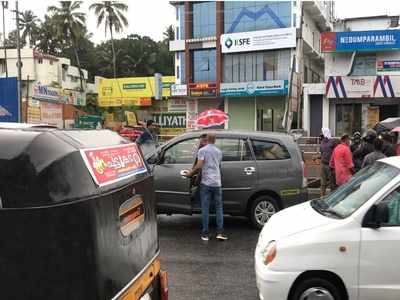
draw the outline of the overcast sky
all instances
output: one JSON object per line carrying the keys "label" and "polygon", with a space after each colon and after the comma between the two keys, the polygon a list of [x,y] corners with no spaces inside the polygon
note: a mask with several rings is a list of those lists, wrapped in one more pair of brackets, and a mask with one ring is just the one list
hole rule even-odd
{"label": "overcast sky", "polygon": [[[129,6],[129,10],[127,14],[129,22],[129,27],[123,32],[122,36],[129,34],[136,33],[142,35],[147,35],[156,40],[162,39],[165,28],[169,25],[174,23],[175,13],[173,8],[167,0],[132,0],[130,1],[125,1]],[[338,0],[336,3],[336,13],[337,17],[342,18],[377,15],[378,14],[400,14],[400,0]],[[57,4],[57,1],[45,0],[19,0],[20,10],[33,10],[36,15],[41,18],[45,15],[47,6]],[[88,12],[88,6],[95,1],[85,1],[81,10],[88,13],[87,24],[89,31],[93,33],[93,42],[98,43],[105,39],[104,32],[104,25],[100,28],[96,28],[96,19],[92,12]],[[7,31],[16,27],[13,26],[14,20],[10,12],[6,13],[6,23]],[[15,1],[9,1],[11,10],[15,8]]]}

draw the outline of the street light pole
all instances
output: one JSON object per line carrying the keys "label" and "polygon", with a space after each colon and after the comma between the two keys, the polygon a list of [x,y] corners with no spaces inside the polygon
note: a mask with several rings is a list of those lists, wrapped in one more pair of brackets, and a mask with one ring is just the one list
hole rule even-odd
{"label": "street light pole", "polygon": [[5,65],[5,69],[6,77],[8,77],[7,56],[6,43],[5,44],[6,39],[5,32],[5,9],[9,8],[8,7],[8,1],[2,1],[2,8],[3,26],[3,45],[4,51]]}
{"label": "street light pole", "polygon": [[21,60],[20,41],[20,35],[19,18],[18,1],[15,1],[15,5],[16,9],[15,8],[16,18],[16,29],[17,37],[16,35],[17,51],[17,57],[18,77],[17,85],[18,105],[18,122],[22,122],[22,100],[21,85],[22,75],[21,70],[22,64]]}

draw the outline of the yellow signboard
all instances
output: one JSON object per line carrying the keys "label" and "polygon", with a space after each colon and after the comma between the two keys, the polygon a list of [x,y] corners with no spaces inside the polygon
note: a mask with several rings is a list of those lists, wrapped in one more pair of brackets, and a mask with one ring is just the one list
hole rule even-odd
{"label": "yellow signboard", "polygon": [[135,112],[127,111],[125,111],[126,118],[127,122],[127,125],[131,126],[135,126],[138,125],[137,117],[136,116]]}
{"label": "yellow signboard", "polygon": [[[107,107],[110,106],[129,106],[127,105],[145,106],[149,106],[149,101],[143,101],[143,99],[149,99],[155,95],[155,86],[154,77],[130,77],[132,78],[102,79],[101,78],[98,89],[98,100],[99,106]],[[175,83],[175,76],[162,76],[163,87],[162,96],[165,97],[170,97],[170,86]]]}

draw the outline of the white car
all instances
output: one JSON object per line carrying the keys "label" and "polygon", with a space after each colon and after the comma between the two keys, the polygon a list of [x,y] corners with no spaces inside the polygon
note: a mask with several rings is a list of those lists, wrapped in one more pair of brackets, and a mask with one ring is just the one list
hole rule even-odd
{"label": "white car", "polygon": [[255,254],[255,268],[259,297],[263,300],[310,300],[314,299],[325,300],[400,300],[400,156],[381,160],[372,166],[357,173],[348,183],[326,197],[301,204],[284,210],[274,215],[261,231]]}

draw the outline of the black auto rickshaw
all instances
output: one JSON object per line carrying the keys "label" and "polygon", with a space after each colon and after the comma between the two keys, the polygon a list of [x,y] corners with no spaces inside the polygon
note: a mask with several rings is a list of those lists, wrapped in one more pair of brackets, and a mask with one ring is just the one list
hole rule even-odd
{"label": "black auto rickshaw", "polygon": [[9,129],[0,125],[0,299],[9,300],[19,299],[96,300],[102,299],[135,300],[168,299],[167,274],[160,270],[159,249],[153,179],[138,147],[113,132],[106,130],[60,130],[52,128],[33,128],[26,125]]}

